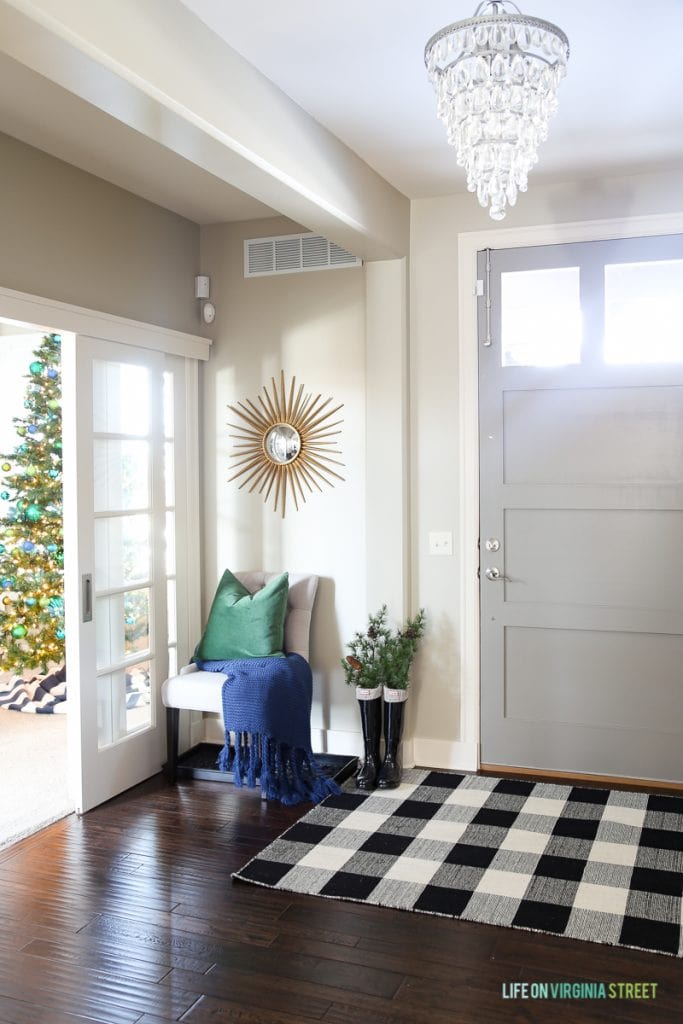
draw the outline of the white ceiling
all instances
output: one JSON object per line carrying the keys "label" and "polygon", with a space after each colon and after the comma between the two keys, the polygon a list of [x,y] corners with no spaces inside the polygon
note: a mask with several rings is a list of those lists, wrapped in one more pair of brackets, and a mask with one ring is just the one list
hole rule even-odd
{"label": "white ceiling", "polygon": [[[435,112],[434,96],[424,68],[423,51],[428,37],[448,23],[473,16],[475,0],[240,0],[180,0],[195,15],[404,195],[414,198],[464,191],[464,177]],[[604,176],[683,166],[683,64],[679,52],[683,31],[683,0],[601,0],[524,0],[524,12],[555,22],[568,34],[571,48],[568,75],[560,89],[560,106],[530,182]],[[273,210],[140,132],[134,131],[98,107],[0,52],[0,130],[202,224],[269,216]],[[156,48],[164,45],[162,30],[149,43]]]}
{"label": "white ceiling", "polygon": [[[435,112],[434,96],[424,68],[423,53],[427,39],[446,24],[472,16],[478,0],[234,0],[183,0],[207,25],[406,196],[413,198],[463,191],[465,182]],[[568,74],[560,88],[560,106],[533,177],[558,180],[632,172],[683,162],[683,61],[679,53],[683,32],[683,0],[529,0],[520,4],[523,12],[557,23],[569,37],[571,51]]]}

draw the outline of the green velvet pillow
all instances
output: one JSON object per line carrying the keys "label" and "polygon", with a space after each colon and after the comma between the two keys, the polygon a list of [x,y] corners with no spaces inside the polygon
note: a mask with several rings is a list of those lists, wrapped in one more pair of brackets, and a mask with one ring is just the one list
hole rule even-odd
{"label": "green velvet pillow", "polygon": [[288,590],[288,573],[279,574],[261,589],[253,594],[227,569],[220,582],[213,601],[204,633],[193,657],[194,661],[225,660],[258,657],[284,657],[284,623],[287,610]]}

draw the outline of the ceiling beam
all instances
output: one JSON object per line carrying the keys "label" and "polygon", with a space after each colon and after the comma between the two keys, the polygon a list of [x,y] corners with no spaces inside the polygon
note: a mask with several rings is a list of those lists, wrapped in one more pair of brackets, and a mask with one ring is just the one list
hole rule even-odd
{"label": "ceiling beam", "polygon": [[218,37],[177,0],[52,0],[0,0],[0,51],[131,128],[293,220],[324,235],[367,260],[407,255],[409,235],[409,201]]}

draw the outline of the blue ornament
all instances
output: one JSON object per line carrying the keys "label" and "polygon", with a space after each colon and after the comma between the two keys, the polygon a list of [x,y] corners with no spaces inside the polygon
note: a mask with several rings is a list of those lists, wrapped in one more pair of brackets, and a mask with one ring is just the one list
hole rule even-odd
{"label": "blue ornament", "polygon": [[25,603],[27,607],[33,607],[36,603],[36,599],[32,597],[29,597],[25,599]]}
{"label": "blue ornament", "polygon": [[51,478],[56,479],[59,475],[59,471],[55,469],[48,470],[48,474]]}
{"label": "blue ornament", "polygon": [[58,629],[55,631],[55,635],[57,639],[62,640],[65,638],[65,633],[63,629]]}
{"label": "blue ornament", "polygon": [[13,585],[14,581],[12,578],[3,578],[0,582],[0,586],[4,589],[11,589]]}
{"label": "blue ornament", "polygon": [[29,433],[34,434],[37,430],[37,426],[34,424],[30,424],[27,429]]}
{"label": "blue ornament", "polygon": [[55,332],[50,335],[52,341],[59,343],[61,342],[61,334]]}
{"label": "blue ornament", "polygon": [[30,541],[24,541],[22,546],[25,552],[31,552],[35,550],[35,544]]}
{"label": "blue ornament", "polygon": [[9,500],[11,494],[7,491],[2,491],[0,494],[0,498],[2,498],[2,500]]}
{"label": "blue ornament", "polygon": [[58,550],[58,546],[55,543],[47,545],[47,550],[49,553],[53,553]]}
{"label": "blue ornament", "polygon": [[47,374],[48,378],[55,379],[58,375],[58,371],[52,368],[51,368],[47,370]]}

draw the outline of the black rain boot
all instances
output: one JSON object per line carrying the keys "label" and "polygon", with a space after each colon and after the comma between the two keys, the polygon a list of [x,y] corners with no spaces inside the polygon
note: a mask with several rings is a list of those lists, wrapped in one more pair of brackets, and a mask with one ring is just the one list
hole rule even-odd
{"label": "black rain boot", "polygon": [[357,789],[370,790],[375,789],[377,782],[377,776],[380,764],[380,748],[382,695],[374,699],[368,700],[358,700],[364,741],[364,759],[356,776],[355,784]]}
{"label": "black rain boot", "polygon": [[402,775],[401,738],[403,723],[405,702],[392,702],[384,701],[384,722],[385,756],[379,774],[377,782],[379,788],[388,789],[396,788],[400,784]]}

